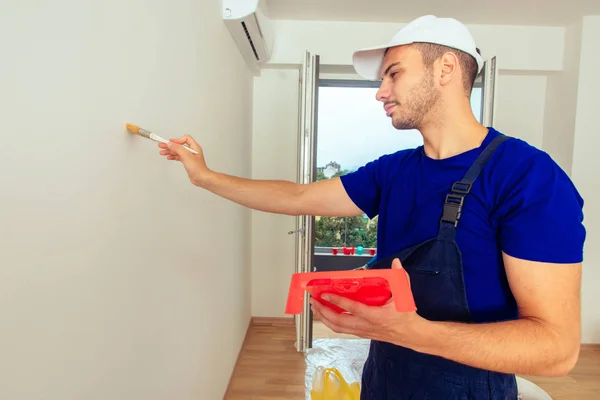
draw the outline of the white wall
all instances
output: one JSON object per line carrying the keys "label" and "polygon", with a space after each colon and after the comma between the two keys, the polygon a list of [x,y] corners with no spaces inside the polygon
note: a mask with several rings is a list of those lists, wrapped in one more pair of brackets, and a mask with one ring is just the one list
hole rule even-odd
{"label": "white wall", "polygon": [[50,2],[3,1],[0,16],[0,139],[0,318],[0,398],[21,400],[214,399],[222,398],[248,324],[250,313],[250,212],[191,186],[181,165],[161,159],[155,143],[124,132],[124,122],[133,122],[163,132],[167,137],[190,132],[205,146],[206,156],[213,169],[248,177],[251,166],[252,80],[221,20],[217,2],[184,1],[148,3],[142,0],[89,2],[63,0]]}
{"label": "white wall", "polygon": [[600,249],[598,245],[600,238],[600,184],[596,174],[600,167],[598,152],[600,145],[600,129],[598,123],[598,104],[597,97],[600,92],[600,79],[597,72],[600,67],[600,58],[597,41],[600,36],[600,16],[584,17],[581,26],[581,46],[578,89],[577,93],[572,175],[575,183],[585,201],[584,212],[587,231],[583,277],[582,298],[583,342],[600,343],[600,295],[598,291],[598,284],[600,280],[600,271],[597,267],[600,263]]}
{"label": "white wall", "polygon": [[[519,137],[549,152],[568,173],[571,168],[571,160],[578,156],[577,148],[572,154],[575,114],[580,122],[579,136],[582,148],[578,151],[590,152],[597,147],[586,144],[591,136],[598,140],[598,131],[575,105],[582,101],[581,94],[575,102],[577,91],[573,86],[596,82],[587,88],[588,96],[585,101],[589,108],[594,103],[592,94],[598,79],[592,72],[580,77],[579,64],[565,58],[579,55],[577,26],[562,27],[517,27],[476,25],[470,27],[484,55],[497,54],[499,71],[497,93],[496,127],[508,135]],[[288,69],[300,65],[305,50],[319,54],[327,77],[355,78],[350,67],[352,51],[356,48],[367,47],[380,42],[385,43],[401,25],[369,23],[305,21],[276,21],[277,39],[274,54],[269,67],[273,69],[287,69],[284,80],[273,71],[265,71],[262,76],[255,79],[255,106],[263,110],[297,110],[297,98],[290,92],[297,90],[297,73],[291,75]],[[276,111],[255,113],[255,143],[259,134],[256,130],[260,126],[260,140],[269,142],[271,147],[281,143],[286,145],[275,152],[262,146],[254,145],[253,156],[264,165],[277,166],[282,173],[268,172],[273,179],[295,179],[296,148],[292,144],[297,135],[296,114],[290,119]],[[287,290],[294,263],[294,248],[291,241],[277,250],[277,257],[264,256],[257,259],[256,254],[265,250],[270,240],[280,243],[287,227],[293,228],[293,221],[288,217],[264,216],[259,227],[253,225],[253,232],[268,235],[260,238],[260,246],[253,245],[253,278],[270,279],[274,287]],[[599,303],[598,293],[589,289],[594,281],[587,281],[583,296],[584,312],[583,337],[586,342],[600,342],[600,326],[596,309],[591,305]],[[257,284],[253,283],[253,315],[283,316],[285,301],[282,292],[274,296],[263,290],[256,290]],[[582,156],[579,162],[581,179],[575,181],[582,190],[587,203],[586,218],[588,231],[595,231],[600,225],[594,221],[594,211],[589,210],[597,190],[584,180],[592,178],[588,163],[594,159]],[[593,255],[595,238],[593,232],[588,238],[586,252],[586,276],[600,279],[593,271],[594,260],[600,256]],[[596,65],[590,54],[580,60],[589,67]],[[588,30],[597,23],[595,19],[587,19]],[[286,165],[280,163],[282,159],[288,159]],[[254,173],[254,178],[266,176]],[[262,279],[259,287],[264,288],[265,284]],[[569,117],[573,121],[569,131]],[[564,92],[566,99],[559,98]]]}
{"label": "white wall", "polygon": [[[276,39],[273,55],[270,61],[271,65],[292,64],[301,64],[305,49],[321,55],[321,63],[331,65],[350,65],[352,61],[352,52],[360,48],[368,47],[389,42],[392,36],[405,24],[362,22],[312,21],[299,21],[277,20],[275,23]],[[498,68],[503,70],[518,71],[561,71],[563,63],[564,41],[564,27],[505,26],[491,25],[468,25],[485,59],[495,54],[498,58]]]}
{"label": "white wall", "polygon": [[[298,98],[299,94],[299,69],[284,69],[282,70],[264,70],[260,78],[255,79],[254,94],[254,121],[252,175],[254,179],[268,179],[296,181],[297,163]],[[294,271],[294,260],[296,236],[287,233],[295,229],[295,217],[252,211],[252,316],[283,317],[291,275]]]}
{"label": "white wall", "polygon": [[508,135],[520,138],[537,147],[542,148],[544,126],[544,112],[546,93],[546,75],[529,75],[500,71],[497,82],[497,99],[495,128]]}
{"label": "white wall", "polygon": [[580,21],[567,26],[565,32],[565,47],[564,70],[560,72],[551,74],[548,78],[546,102],[544,116],[544,125],[543,146],[555,159],[566,172],[570,174],[573,161],[573,146],[575,121],[577,110],[577,98],[581,50],[581,33],[582,25]]}

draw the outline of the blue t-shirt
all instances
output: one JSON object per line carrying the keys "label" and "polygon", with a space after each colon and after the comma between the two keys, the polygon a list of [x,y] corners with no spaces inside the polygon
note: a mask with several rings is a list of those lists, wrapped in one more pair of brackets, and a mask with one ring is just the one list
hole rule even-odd
{"label": "blue t-shirt", "polygon": [[[583,245],[586,234],[583,224],[583,201],[567,174],[544,152],[517,138],[509,138],[497,149],[465,198],[461,216],[457,227],[456,240],[462,254],[465,285],[468,305],[474,321],[516,319],[516,305],[508,284],[502,258],[502,252],[517,258],[550,263],[577,263],[583,260]],[[460,180],[483,149],[500,133],[491,127],[480,147],[449,158],[438,160],[427,157],[422,146],[385,155],[340,178],[347,192],[357,206],[371,219],[378,215],[377,259],[383,259],[398,251],[437,236],[445,198],[454,183]]]}

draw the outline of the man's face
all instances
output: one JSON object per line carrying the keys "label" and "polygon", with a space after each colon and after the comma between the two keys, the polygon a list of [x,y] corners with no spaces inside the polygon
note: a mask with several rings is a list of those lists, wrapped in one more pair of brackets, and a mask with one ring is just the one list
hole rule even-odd
{"label": "man's face", "polygon": [[397,129],[418,129],[427,122],[429,112],[439,103],[440,93],[434,84],[432,71],[424,67],[420,51],[411,45],[390,48],[384,59],[381,72],[382,83],[375,98],[383,103],[386,114],[392,119],[392,125]]}

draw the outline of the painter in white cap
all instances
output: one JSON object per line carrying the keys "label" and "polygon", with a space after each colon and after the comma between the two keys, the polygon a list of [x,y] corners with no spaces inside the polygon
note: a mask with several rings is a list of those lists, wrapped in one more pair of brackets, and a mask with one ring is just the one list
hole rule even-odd
{"label": "painter in white cap", "polygon": [[[339,287],[340,292],[310,299],[313,316],[335,332],[371,339],[370,351],[362,372],[361,400],[404,399],[517,400],[516,374],[555,376],[565,375],[575,366],[579,352],[581,267],[586,230],[583,225],[583,201],[567,174],[546,153],[522,141],[480,124],[471,111],[470,94],[474,79],[482,67],[482,61],[469,30],[456,20],[426,16],[409,23],[387,44],[355,53],[354,64],[358,73],[369,79],[382,79],[377,95],[397,129],[417,128],[423,137],[423,145],[413,149],[394,149],[346,175],[308,184],[299,184],[283,180],[256,180],[229,176],[207,168],[200,145],[189,136],[158,144],[168,160],[182,161],[192,183],[246,207],[277,214],[346,217],[361,216],[378,217],[377,258],[366,266],[372,283],[379,283],[371,270],[396,269],[392,293],[374,294],[369,305],[351,299],[355,288]],[[363,133],[376,141],[378,132],[370,130]],[[329,307],[331,303],[349,313],[341,313]],[[182,145],[187,143],[197,154],[187,151]],[[348,270],[354,266],[348,258]]]}
{"label": "painter in white cap", "polygon": [[[388,43],[354,52],[353,62],[356,73],[369,80],[382,80],[382,87],[378,97],[385,105],[386,111],[392,118],[393,125],[398,129],[419,129],[424,118],[434,119],[435,115],[426,115],[435,104],[442,99],[441,91],[449,87],[456,88],[458,81],[462,82],[465,95],[469,97],[476,77],[483,67],[483,60],[472,35],[462,23],[452,18],[440,18],[429,14],[414,20],[402,28]],[[427,73],[414,92],[408,93],[405,89],[413,83],[419,58]],[[408,72],[409,76],[400,77]]]}

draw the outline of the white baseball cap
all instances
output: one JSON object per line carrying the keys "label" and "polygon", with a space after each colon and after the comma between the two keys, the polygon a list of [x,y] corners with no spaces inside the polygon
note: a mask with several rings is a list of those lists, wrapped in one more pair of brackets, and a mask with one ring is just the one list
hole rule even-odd
{"label": "white baseball cap", "polygon": [[381,80],[381,67],[386,50],[391,47],[420,42],[437,44],[460,50],[474,57],[477,62],[479,73],[483,67],[483,60],[477,49],[474,38],[466,27],[456,19],[450,18],[441,18],[431,15],[427,15],[415,19],[398,31],[389,43],[379,46],[356,51],[353,55],[353,64],[357,73],[366,79],[373,80]]}

